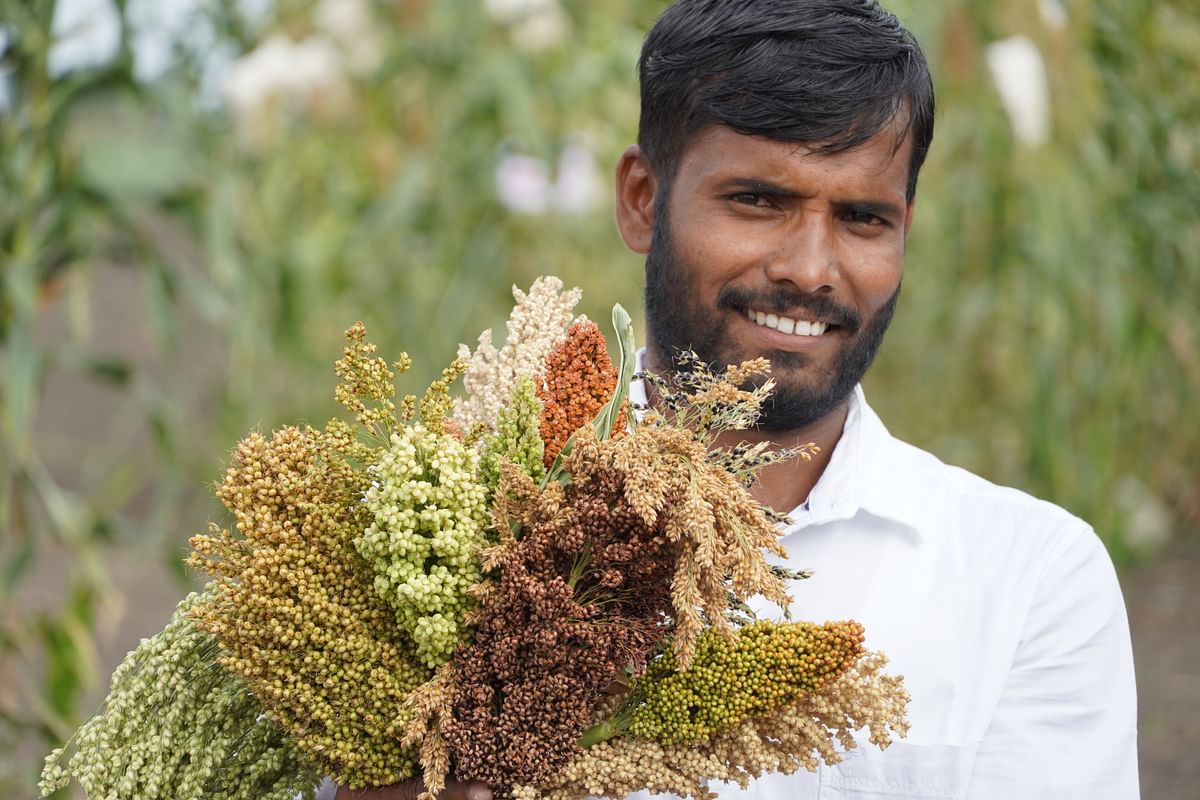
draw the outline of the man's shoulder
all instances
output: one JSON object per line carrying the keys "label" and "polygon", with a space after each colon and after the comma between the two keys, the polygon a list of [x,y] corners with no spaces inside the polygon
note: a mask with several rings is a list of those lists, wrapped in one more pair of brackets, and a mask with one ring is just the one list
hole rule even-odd
{"label": "man's shoulder", "polygon": [[1031,613],[1040,607],[1034,598],[1047,593],[1102,608],[1114,608],[1121,603],[1112,562],[1103,542],[1088,523],[1063,508],[1021,490],[996,483],[960,467],[946,464],[934,455],[895,438],[887,449],[898,472],[906,472],[905,486],[911,488],[910,521],[927,547],[920,548],[943,575],[953,574],[981,598],[981,606],[996,612],[990,598],[1007,597],[1008,614],[1024,609]]}
{"label": "man's shoulder", "polygon": [[945,463],[935,455],[910,443],[891,437],[888,458],[893,459],[897,474],[906,474],[906,486],[915,496],[914,506],[930,525],[949,535],[978,539],[1034,540],[1038,545],[1049,545],[1053,539],[1059,546],[1099,544],[1096,534],[1088,523],[1064,508],[1020,489],[999,484],[959,466]]}

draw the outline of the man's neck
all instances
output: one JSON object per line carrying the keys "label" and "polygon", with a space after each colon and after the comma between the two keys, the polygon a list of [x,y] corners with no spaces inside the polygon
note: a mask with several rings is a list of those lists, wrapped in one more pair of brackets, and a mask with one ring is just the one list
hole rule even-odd
{"label": "man's neck", "polygon": [[743,442],[754,444],[764,441],[770,442],[772,449],[797,448],[809,443],[815,444],[819,451],[809,460],[797,457],[768,466],[759,471],[751,492],[758,502],[785,514],[805,502],[829,463],[834,449],[841,437],[849,408],[848,399],[827,416],[810,426],[795,431],[775,432],[754,430],[728,431],[718,437],[714,445],[727,447]]}
{"label": "man's neck", "polygon": [[[730,447],[743,442],[754,444],[765,441],[770,442],[772,449],[795,448],[811,443],[819,449],[809,461],[798,457],[767,466],[760,470],[751,491],[756,500],[777,511],[787,513],[805,502],[829,463],[834,449],[841,437],[850,406],[849,398],[828,415],[809,426],[791,431],[763,431],[755,429],[725,432],[717,437],[714,446]],[[662,375],[667,373],[659,365],[653,347],[647,347],[645,368]],[[651,404],[655,400],[651,391]]]}

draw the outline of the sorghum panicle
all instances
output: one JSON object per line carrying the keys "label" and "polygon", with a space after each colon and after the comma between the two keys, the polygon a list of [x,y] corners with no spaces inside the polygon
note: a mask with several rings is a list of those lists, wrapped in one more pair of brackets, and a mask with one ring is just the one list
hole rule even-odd
{"label": "sorghum panicle", "polygon": [[393,610],[375,593],[373,571],[354,548],[353,541],[370,523],[369,511],[361,499],[369,483],[368,474],[349,465],[338,447],[342,440],[310,428],[285,427],[268,439],[255,432],[241,442],[217,494],[236,519],[236,532],[217,529],[210,535],[193,537],[190,564],[216,576],[213,598],[192,611],[200,627],[213,635],[223,647],[220,663],[244,679],[269,713],[326,774],[351,787],[392,784],[415,773],[413,753],[399,744],[399,734],[408,715],[404,702],[409,692],[430,676],[413,658],[414,643],[396,625]]}
{"label": "sorghum panicle", "polygon": [[[109,694],[100,709],[78,729],[71,742],[47,757],[41,785],[43,798],[76,779],[89,797],[116,800],[222,800],[239,797],[290,800],[300,794],[310,799],[321,779],[304,754],[264,713],[262,707],[240,677],[215,664],[218,646],[211,635],[201,630],[191,616],[195,609],[212,599],[212,586],[204,594],[193,593],[182,601],[164,630],[139,644],[113,673]],[[62,766],[67,749],[74,751]]]}
{"label": "sorghum panicle", "polygon": [[717,732],[735,726],[747,718],[762,717],[805,694],[817,693],[830,681],[850,669],[862,655],[863,627],[856,622],[786,623],[758,621],[738,629],[732,640],[708,630],[699,637],[695,658],[686,670],[680,671],[672,652],[655,662],[635,684],[633,693],[638,699],[630,729],[632,735],[656,740],[666,745],[701,742]]}
{"label": "sorghum panicle", "polygon": [[552,276],[538,278],[526,293],[514,286],[513,293],[516,302],[507,324],[506,342],[499,351],[494,347],[491,329],[485,330],[480,336],[474,353],[465,345],[459,345],[458,356],[467,361],[469,367],[464,377],[466,397],[455,401],[452,418],[458,429],[468,435],[479,426],[489,432],[495,429],[500,410],[509,399],[516,381],[523,376],[529,377],[539,373],[546,356],[557,343],[563,339],[573,316],[573,309],[581,297],[581,291],[577,288],[564,292],[561,280]]}
{"label": "sorghum panicle", "polygon": [[[541,437],[544,444],[544,464],[549,469],[570,437],[581,427],[590,424],[612,397],[616,386],[617,373],[607,352],[604,337],[597,325],[589,320],[582,320],[571,324],[566,337],[546,357],[540,379],[536,381],[538,397],[542,403]],[[624,410],[614,429],[620,431],[624,426]]]}
{"label": "sorghum panicle", "polygon": [[391,436],[391,445],[372,468],[373,483],[364,496],[371,523],[353,544],[374,570],[374,588],[395,612],[396,623],[415,645],[414,657],[431,670],[449,659],[459,641],[467,637],[462,619],[469,605],[468,590],[482,578],[479,559],[487,516],[486,487],[478,480],[479,454],[454,436],[414,424],[397,429]]}

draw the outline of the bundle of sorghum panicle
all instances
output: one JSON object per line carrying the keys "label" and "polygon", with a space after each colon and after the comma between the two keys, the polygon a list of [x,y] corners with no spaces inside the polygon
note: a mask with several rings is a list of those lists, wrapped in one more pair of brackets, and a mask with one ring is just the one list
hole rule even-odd
{"label": "bundle of sorghum panicle", "polygon": [[[717,447],[717,437],[752,425],[772,388],[765,360],[752,361],[715,373],[690,353],[670,381],[647,375],[658,401],[637,420],[626,415],[633,354],[628,314],[614,309],[621,359],[614,365],[598,326],[571,313],[579,295],[549,277],[520,293],[501,350],[486,331],[474,353],[465,348],[424,394],[393,403],[395,374],[410,368],[406,354],[391,366],[377,356],[361,324],[348,330],[335,396],[354,420],[250,434],[238,445],[217,494],[235,523],[193,538],[189,564],[213,578],[205,592],[183,603],[169,627],[128,657],[101,712],[81,728],[65,768],[62,749],[49,758],[43,780],[47,794],[75,776],[94,800],[292,796],[311,792],[321,774],[353,788],[388,784],[421,774],[431,798],[450,775],[489,782],[502,797],[619,795],[642,788],[703,795],[705,779],[737,779],[836,760],[864,724],[880,746],[904,730],[905,696],[898,679],[881,674],[883,658],[865,651],[857,623],[761,622],[744,613],[755,593],[788,609],[787,579],[803,576],[767,565],[767,554],[781,554],[773,515],[747,493],[759,468],[786,458],[811,458],[814,447],[772,451],[767,444]],[[466,398],[451,398],[450,385],[465,373]]]}

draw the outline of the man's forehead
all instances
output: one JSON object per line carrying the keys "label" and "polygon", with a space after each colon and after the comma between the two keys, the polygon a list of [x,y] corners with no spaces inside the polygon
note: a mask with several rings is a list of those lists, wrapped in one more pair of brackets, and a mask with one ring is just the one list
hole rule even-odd
{"label": "man's forehead", "polygon": [[741,133],[726,125],[714,123],[698,133],[683,151],[683,162],[708,174],[736,167],[739,163],[758,162],[763,164],[794,159],[803,162],[833,162],[853,160],[860,164],[869,163],[873,165],[872,171],[881,176],[891,170],[902,172],[906,181],[913,145],[911,131],[904,125],[893,123],[852,147],[836,146],[828,141],[802,142],[786,139],[776,139],[756,134]]}

